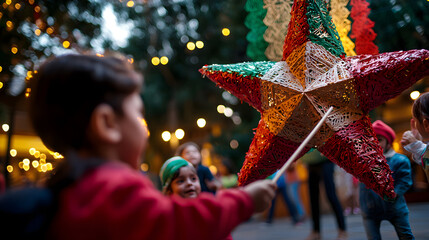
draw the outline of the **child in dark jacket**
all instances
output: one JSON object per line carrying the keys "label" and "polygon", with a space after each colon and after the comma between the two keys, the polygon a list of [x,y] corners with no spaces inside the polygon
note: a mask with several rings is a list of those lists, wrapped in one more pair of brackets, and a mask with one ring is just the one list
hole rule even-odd
{"label": "child in dark jacket", "polygon": [[194,199],[170,198],[165,196],[154,187],[150,180],[137,170],[148,139],[148,131],[142,114],[143,104],[140,95],[142,79],[125,59],[114,57],[102,57],[72,54],[53,58],[43,64],[35,77],[30,106],[30,118],[37,133],[48,148],[61,153],[65,156],[64,166],[59,168],[49,184],[58,190],[57,208],[48,231],[48,238],[59,239],[224,239],[239,224],[248,219],[255,212],[259,212],[268,207],[274,195],[275,185],[267,181],[258,181],[241,189],[220,191],[217,195],[206,194]]}
{"label": "child in dark jacket", "polygon": [[214,193],[222,188],[221,182],[216,179],[211,172],[210,169],[202,164],[202,157],[201,152],[199,147],[196,143],[192,142],[186,142],[177,147],[175,155],[180,156],[191,163],[195,168],[200,181],[201,189],[202,192],[207,192]]}
{"label": "child in dark jacket", "polygon": [[360,191],[359,195],[361,211],[363,219],[363,222],[368,239],[381,239],[380,230],[381,221],[388,220],[394,227],[399,239],[414,239],[411,229],[408,217],[409,211],[404,196],[412,184],[411,165],[409,159],[404,155],[395,152],[391,147],[395,137],[395,131],[382,121],[378,120],[373,123],[374,131],[378,139],[389,166],[393,173],[394,184],[394,188],[397,198],[392,202],[385,201],[377,194],[373,190],[369,189],[362,183],[360,185]]}

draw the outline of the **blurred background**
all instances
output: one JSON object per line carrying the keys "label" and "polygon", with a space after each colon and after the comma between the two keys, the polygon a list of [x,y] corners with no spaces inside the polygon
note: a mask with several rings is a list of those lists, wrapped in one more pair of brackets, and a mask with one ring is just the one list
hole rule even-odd
{"label": "blurred background", "polygon": [[[203,164],[209,166],[214,175],[220,176],[226,172],[238,173],[260,118],[257,111],[201,76],[198,69],[207,64],[223,64],[247,61],[266,60],[263,54],[257,55],[249,53],[249,45],[258,35],[250,32],[248,14],[252,7],[244,0],[135,0],[62,0],[2,0],[0,8],[0,30],[1,34],[0,57],[0,170],[4,175],[9,188],[41,184],[63,158],[61,154],[46,149],[29,124],[26,112],[27,100],[32,91],[28,86],[37,67],[42,61],[51,56],[71,52],[90,52],[102,56],[114,52],[121,52],[144,76],[145,82],[142,97],[145,104],[145,115],[150,131],[150,143],[142,160],[141,171],[156,177],[163,162],[173,154],[175,149],[181,142],[194,141],[202,147]],[[375,42],[381,52],[415,49],[429,49],[429,0],[370,0],[370,19],[375,22],[374,30],[377,35]],[[397,135],[394,145],[395,151],[404,152],[399,142],[403,132],[408,130],[413,100],[421,93],[428,90],[429,78],[421,80],[399,96],[370,112],[371,120],[381,119],[394,128]],[[414,163],[414,192],[429,192],[428,183],[420,167]],[[263,50],[268,46],[259,45]]]}

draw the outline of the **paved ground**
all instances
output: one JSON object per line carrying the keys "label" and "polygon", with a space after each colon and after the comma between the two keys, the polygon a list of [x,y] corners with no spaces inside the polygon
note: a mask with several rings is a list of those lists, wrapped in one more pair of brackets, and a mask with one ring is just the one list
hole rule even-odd
{"label": "paved ground", "polygon": [[[309,219],[301,225],[296,227],[292,226],[290,218],[276,218],[270,226],[260,220],[256,216],[247,222],[242,224],[235,229],[232,234],[234,240],[304,240],[309,234],[311,227],[311,222]],[[410,221],[413,233],[416,239],[417,240],[429,240],[429,202],[425,203],[412,203],[408,205],[410,210]],[[349,239],[350,240],[363,240],[367,238],[362,224],[362,219],[360,215],[351,215],[346,217],[346,221]],[[337,235],[336,223],[334,216],[330,214],[322,215],[321,224],[322,240],[333,240]],[[382,221],[381,232],[383,240],[398,239],[392,225],[386,221]]]}

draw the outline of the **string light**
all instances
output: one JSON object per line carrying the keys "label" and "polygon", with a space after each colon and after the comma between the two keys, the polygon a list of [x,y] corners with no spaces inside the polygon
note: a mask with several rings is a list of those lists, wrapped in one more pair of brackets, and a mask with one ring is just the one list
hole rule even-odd
{"label": "string light", "polygon": [[65,40],[62,45],[63,45],[64,48],[69,48],[70,46],[70,42],[66,40]]}
{"label": "string light", "polygon": [[17,150],[15,149],[11,149],[10,151],[10,155],[13,157],[15,157],[17,154]]}
{"label": "string light", "polygon": [[36,150],[35,148],[30,148],[29,151],[30,154],[33,155],[35,154]]}
{"label": "string light", "polygon": [[55,152],[53,156],[54,156],[55,159],[60,159],[64,158],[60,153],[56,152]]}
{"label": "string light", "polygon": [[223,114],[225,111],[225,106],[223,105],[218,105],[217,108],[218,113]]}
{"label": "string light", "polygon": [[36,6],[34,9],[35,12],[38,13],[39,13],[41,9],[40,10],[40,6]]}
{"label": "string light", "polygon": [[12,4],[11,3],[11,0],[7,0],[4,2],[8,5]]}
{"label": "string light", "polygon": [[2,72],[2,66],[0,66],[0,72]]}
{"label": "string light", "polygon": [[26,88],[26,90],[25,97],[28,98],[29,97],[31,92],[31,88]]}
{"label": "string light", "polygon": [[14,172],[13,171],[13,166],[9,165],[7,167],[7,171],[10,173]]}
{"label": "string light", "polygon": [[171,133],[168,131],[164,131],[161,135],[162,139],[166,142],[168,142],[171,138]]}
{"label": "string light", "polygon": [[197,41],[196,43],[196,47],[200,49],[204,47],[204,43],[201,41]]}
{"label": "string light", "polygon": [[0,82],[0,89],[3,88],[3,82]]}
{"label": "string light", "polygon": [[180,140],[184,138],[185,134],[184,130],[182,129],[177,129],[175,132],[175,134],[176,138]]}
{"label": "string light", "polygon": [[191,42],[188,42],[187,45],[187,49],[191,51],[193,51],[195,48],[195,43]]}
{"label": "string light", "polygon": [[29,80],[33,77],[33,72],[31,71],[27,71],[27,74],[25,79],[28,81]]}
{"label": "string light", "polygon": [[7,29],[7,31],[11,31],[13,29],[14,25],[12,21],[8,20],[6,23]]}
{"label": "string light", "polygon": [[141,170],[145,172],[147,172],[149,168],[149,165],[146,163],[142,163],[140,166]]}
{"label": "string light", "polygon": [[18,11],[21,7],[21,4],[17,3],[16,2],[15,7]]}
{"label": "string light", "polygon": [[34,0],[30,0],[28,1],[30,5],[33,5],[34,4]]}
{"label": "string light", "polygon": [[225,36],[229,36],[230,34],[230,30],[227,28],[223,28],[222,30],[222,34]]}
{"label": "string light", "polygon": [[38,37],[39,35],[40,37],[41,31],[40,29],[36,29],[35,32],[35,33]]}
{"label": "string light", "polygon": [[234,139],[230,141],[230,147],[233,149],[237,149],[239,145],[238,141]]}
{"label": "string light", "polygon": [[169,60],[166,56],[162,56],[160,59],[160,61],[162,65],[166,65],[167,64]]}
{"label": "string light", "polygon": [[3,123],[2,128],[4,132],[8,132],[9,130],[9,125],[8,124],[4,124]]}
{"label": "string light", "polygon": [[23,168],[26,172],[27,171],[30,169],[30,166],[28,165],[24,165]]}
{"label": "string light", "polygon": [[36,168],[39,166],[39,162],[37,160],[33,160],[35,161],[32,161],[32,165],[35,169]]}
{"label": "string light", "polygon": [[154,66],[155,66],[159,65],[160,61],[161,60],[157,57],[153,57],[151,61]]}
{"label": "string light", "polygon": [[46,164],[43,164],[42,166],[41,164],[41,168],[42,172],[46,172],[48,169]]}
{"label": "string light", "polygon": [[50,27],[46,29],[46,31],[49,35],[53,33],[54,32],[54,28],[52,27]]}
{"label": "string light", "polygon": [[205,127],[206,123],[206,120],[204,118],[200,118],[197,120],[197,124],[199,128],[201,128]]}
{"label": "string light", "polygon": [[135,1],[128,1],[126,5],[128,6],[126,7],[133,7],[135,3],[133,2]]}
{"label": "string light", "polygon": [[412,100],[416,100],[420,95],[420,92],[418,91],[414,91],[410,93],[410,97]]}
{"label": "string light", "polygon": [[233,110],[231,108],[227,107],[226,109],[225,107],[224,115],[227,117],[231,117],[233,114]]}
{"label": "string light", "polygon": [[14,55],[15,54],[18,52],[18,48],[16,46],[12,46],[11,51]]}

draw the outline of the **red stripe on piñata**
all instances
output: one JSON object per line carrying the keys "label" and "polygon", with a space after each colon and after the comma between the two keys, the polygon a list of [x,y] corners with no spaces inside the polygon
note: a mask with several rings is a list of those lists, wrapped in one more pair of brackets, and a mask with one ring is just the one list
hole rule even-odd
{"label": "red stripe on pi\u00f1ata", "polygon": [[366,116],[334,134],[324,145],[318,148],[318,150],[336,164],[354,176],[362,182],[369,188],[373,190],[385,199],[394,199],[396,195],[394,191],[394,185],[392,173],[383,155],[383,151],[378,144],[378,141],[371,127],[371,123],[369,118]]}
{"label": "red stripe on pi\u00f1ata", "polygon": [[351,0],[350,4],[352,7],[350,15],[353,20],[352,29],[350,36],[351,38],[355,39],[355,49],[357,54],[378,54],[379,52],[378,48],[373,42],[377,35],[373,30],[374,24],[368,17],[370,13],[369,3],[365,0]]}
{"label": "red stripe on pi\u00f1ata", "polygon": [[360,103],[362,107],[363,112],[366,113],[388,100],[397,96],[415,83],[423,77],[429,75],[429,50],[422,49],[417,50],[390,52],[377,55],[362,55],[346,58],[346,61],[350,63],[351,67],[351,73],[354,79],[355,87],[360,99]]}
{"label": "red stripe on pi\u00f1ata", "polygon": [[[238,181],[240,186],[245,185],[260,179],[264,179],[283,166],[283,165],[300,145],[299,144],[275,135],[271,133],[263,120],[260,120],[257,130],[246,156],[245,161],[240,171]],[[306,147],[297,159],[308,151],[310,149]]]}
{"label": "red stripe on pi\u00f1ata", "polygon": [[307,20],[307,16],[306,14],[308,5],[307,1],[303,0],[294,1],[291,12],[291,19],[289,23],[288,30],[283,47],[283,54],[282,61],[285,61],[292,52],[297,48],[303,44],[308,41],[309,30],[309,26]]}
{"label": "red stripe on pi\u00f1ata", "polygon": [[202,74],[206,76],[215,83],[222,88],[228,91],[241,100],[246,102],[260,112],[262,112],[261,94],[260,87],[261,80],[259,78],[250,76],[243,76],[235,72],[211,71],[203,68],[199,70]]}

